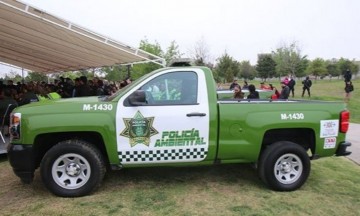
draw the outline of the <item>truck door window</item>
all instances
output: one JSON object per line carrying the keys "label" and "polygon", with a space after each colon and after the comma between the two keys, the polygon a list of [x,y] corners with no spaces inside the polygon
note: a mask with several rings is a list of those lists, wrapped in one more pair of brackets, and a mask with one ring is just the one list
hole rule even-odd
{"label": "truck door window", "polygon": [[146,92],[146,99],[149,105],[176,105],[195,104],[197,103],[198,81],[197,74],[194,72],[172,72],[157,77],[145,84],[139,89]]}

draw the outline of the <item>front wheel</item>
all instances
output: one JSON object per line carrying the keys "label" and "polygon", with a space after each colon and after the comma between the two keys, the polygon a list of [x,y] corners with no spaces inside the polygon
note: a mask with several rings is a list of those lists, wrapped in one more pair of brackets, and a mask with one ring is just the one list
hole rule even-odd
{"label": "front wheel", "polygon": [[265,149],[260,158],[259,165],[259,173],[260,177],[266,185],[267,184],[270,188],[279,191],[292,191],[297,189],[301,187],[306,181],[309,175],[310,171],[310,159],[307,153],[303,147],[294,143],[286,141],[273,143]]}
{"label": "front wheel", "polygon": [[85,141],[75,140],[67,140],[59,143],[53,147],[45,154],[41,163],[41,176],[44,184],[50,191],[56,195],[64,197],[77,197],[87,195],[96,189],[100,184],[104,176],[106,170],[102,156],[98,149],[97,149]]}

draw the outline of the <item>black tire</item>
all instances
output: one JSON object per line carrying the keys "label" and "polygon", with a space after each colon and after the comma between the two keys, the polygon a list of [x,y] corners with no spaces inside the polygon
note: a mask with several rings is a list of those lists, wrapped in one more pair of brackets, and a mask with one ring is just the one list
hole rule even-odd
{"label": "black tire", "polygon": [[101,183],[106,171],[106,169],[103,158],[99,150],[87,142],[79,140],[68,140],[60,142],[51,148],[44,156],[41,162],[41,174],[42,180],[46,187],[55,195],[63,197],[78,197],[87,195],[94,191]]}
{"label": "black tire", "polygon": [[301,187],[306,181],[310,173],[311,166],[309,157],[305,149],[299,145],[292,142],[284,141],[280,141],[272,144],[266,147],[262,154],[260,158],[259,165],[259,175],[263,182],[267,185],[274,190],[279,191],[292,191],[297,189]]}

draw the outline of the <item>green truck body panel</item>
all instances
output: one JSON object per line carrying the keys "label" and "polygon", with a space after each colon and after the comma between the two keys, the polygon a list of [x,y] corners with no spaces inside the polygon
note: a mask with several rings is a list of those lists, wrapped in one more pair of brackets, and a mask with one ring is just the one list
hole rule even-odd
{"label": "green truck body panel", "polygon": [[[332,149],[323,149],[324,143],[324,138],[320,138],[320,120],[331,119],[339,119],[339,111],[345,108],[342,103],[332,103],[330,107],[328,102],[300,102],[296,101],[291,103],[286,101],[280,102],[252,103],[244,102],[240,104],[219,104],[220,116],[221,116],[220,125],[220,133],[219,158],[233,160],[238,159],[245,162],[254,162],[258,160],[265,133],[274,129],[294,129],[307,128],[314,132],[316,139],[316,154],[320,156],[330,156],[335,154],[336,148]],[[301,119],[281,120],[281,114],[293,115],[291,114],[302,113],[305,118]],[[338,138],[339,142],[345,140],[345,133],[339,133]]]}
{"label": "green truck body panel", "polygon": [[[112,163],[118,163],[115,134],[115,108],[109,111],[93,110],[84,112],[84,104],[91,106],[98,105],[100,101],[98,97],[87,97],[85,98],[78,98],[49,101],[42,103],[33,103],[24,107],[20,107],[15,111],[22,113],[21,136],[19,140],[13,140],[13,143],[34,144],[37,137],[41,135],[54,133],[87,132],[95,132],[100,134],[106,144],[106,148],[109,159]],[[118,103],[112,101],[106,102],[102,101],[101,104],[110,104],[114,107],[116,107]],[[26,109],[26,113],[22,111]]]}
{"label": "green truck body panel", "polygon": [[[10,125],[16,133],[11,133],[9,158],[15,172],[23,181],[31,181],[34,171],[40,164],[46,152],[57,144],[67,140],[85,140],[100,150],[106,162],[114,169],[126,167],[162,166],[166,165],[177,166],[204,165],[218,163],[258,163],[264,151],[272,144],[278,146],[280,141],[290,146],[297,156],[289,155],[297,161],[305,155],[292,144],[302,146],[312,158],[347,155],[346,147],[352,144],[345,141],[346,135],[338,130],[344,122],[340,121],[341,112],[346,111],[346,105],[341,102],[333,102],[290,100],[285,101],[268,99],[252,100],[229,99],[219,95],[211,70],[205,67],[175,67],[156,70],[140,78],[111,96],[105,97],[90,97],[52,100],[48,100],[19,107],[11,114],[20,118],[20,124],[14,123]],[[302,179],[295,187],[277,187],[288,191],[303,185]],[[164,92],[160,98],[152,98],[155,94],[159,89]],[[26,156],[26,162],[19,162],[18,155]],[[263,158],[262,170],[266,170],[267,158]],[[309,169],[304,158],[304,170]],[[286,160],[281,156],[279,160]]]}

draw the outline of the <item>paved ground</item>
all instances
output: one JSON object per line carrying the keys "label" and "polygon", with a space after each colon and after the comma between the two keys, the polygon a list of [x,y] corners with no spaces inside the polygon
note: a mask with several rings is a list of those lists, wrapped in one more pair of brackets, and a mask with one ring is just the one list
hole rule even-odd
{"label": "paved ground", "polygon": [[352,146],[347,149],[353,153],[347,157],[356,163],[360,165],[360,124],[350,123],[349,131],[348,131],[346,140],[351,142],[352,144]]}

